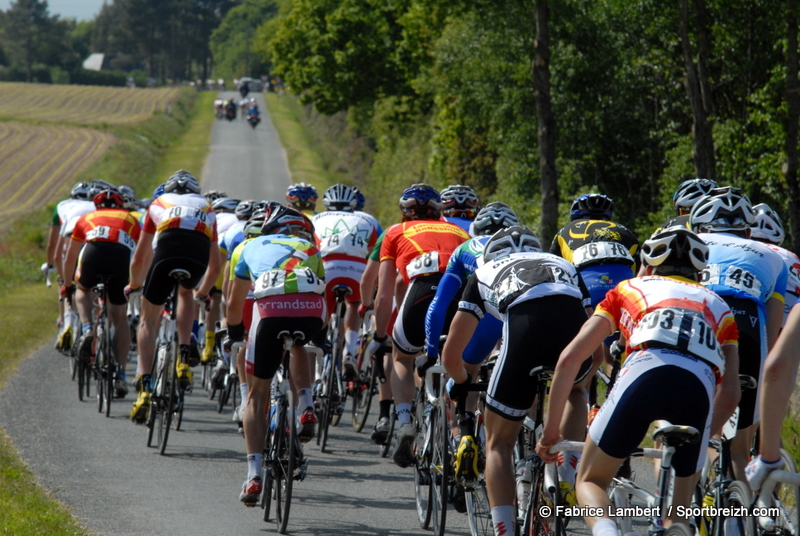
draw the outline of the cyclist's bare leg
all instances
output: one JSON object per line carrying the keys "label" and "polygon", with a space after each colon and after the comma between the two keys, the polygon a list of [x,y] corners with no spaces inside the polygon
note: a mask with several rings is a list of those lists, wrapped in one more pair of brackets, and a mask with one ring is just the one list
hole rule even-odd
{"label": "cyclist's bare leg", "polygon": [[492,411],[487,411],[485,417],[486,449],[486,464],[485,475],[487,491],[491,508],[513,505],[515,500],[515,468],[513,460],[513,449],[523,422],[509,420]]}
{"label": "cyclist's bare leg", "polygon": [[262,454],[264,447],[264,440],[266,433],[265,408],[270,399],[270,394],[272,379],[267,380],[250,376],[248,397],[246,403],[243,418],[243,424],[247,454]]}
{"label": "cyclist's bare leg", "polygon": [[406,354],[395,347],[392,352],[393,366],[393,373],[391,376],[391,387],[394,398],[395,407],[399,404],[411,404],[413,400],[415,392],[415,383],[414,360],[418,354]]}
{"label": "cyclist's bare leg", "polygon": [[179,345],[188,345],[190,342],[192,327],[195,316],[195,304],[193,300],[193,290],[179,287],[177,315],[177,326]]}
{"label": "cyclist's bare leg", "polygon": [[[576,493],[578,502],[581,506],[602,508],[603,513],[607,513],[612,505],[606,491],[616,473],[625,459],[612,457],[606,454],[587,435],[582,458],[576,478]],[[591,529],[601,519],[609,519],[608,514],[597,517],[585,517],[586,521]]]}
{"label": "cyclist's bare leg", "polygon": [[114,327],[114,346],[120,371],[124,372],[127,361],[128,351],[130,347],[130,341],[131,337],[127,319],[127,306],[124,304],[120,305],[108,304],[109,319]]}
{"label": "cyclist's bare leg", "polygon": [[314,373],[313,360],[309,360],[309,354],[304,346],[292,346],[291,351],[290,370],[291,374],[290,377],[292,388],[296,399],[299,403],[299,398],[298,391],[301,389],[310,389],[314,380]]}
{"label": "cyclist's bare leg", "polygon": [[566,440],[583,441],[586,433],[588,415],[586,409],[588,401],[586,395],[587,390],[597,369],[603,361],[603,356],[602,349],[594,353],[593,365],[591,370],[584,380],[574,385],[569,395],[560,426],[561,434]]}
{"label": "cyclist's bare leg", "polygon": [[756,423],[746,428],[737,430],[736,435],[731,442],[730,449],[731,457],[735,478],[742,481],[746,482],[745,467],[749,461],[750,449],[753,445],[753,441],[759,425]]}
{"label": "cyclist's bare leg", "polygon": [[86,324],[92,322],[92,306],[93,308],[91,290],[86,288],[79,284],[76,287],[75,297],[74,302],[82,324]]}
{"label": "cyclist's bare leg", "polygon": [[155,352],[156,341],[160,316],[163,307],[152,303],[148,299],[143,296],[141,302],[141,312],[140,323],[137,334],[137,346],[139,356],[137,370],[137,376],[139,376],[150,373]]}
{"label": "cyclist's bare leg", "polygon": [[345,342],[345,352],[355,356],[358,350],[357,345],[358,333],[361,323],[361,319],[357,312],[361,302],[346,302],[346,306],[344,318],[342,324],[344,331],[343,335]]}

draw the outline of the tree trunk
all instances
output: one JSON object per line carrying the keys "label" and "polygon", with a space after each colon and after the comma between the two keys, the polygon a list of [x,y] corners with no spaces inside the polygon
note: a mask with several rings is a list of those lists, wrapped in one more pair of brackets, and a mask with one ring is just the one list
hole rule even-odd
{"label": "tree trunk", "polygon": [[549,20],[549,6],[547,0],[536,0],[536,25],[535,56],[532,68],[532,75],[538,120],[538,132],[540,185],[542,200],[542,214],[539,234],[543,244],[550,241],[557,231],[558,215],[558,179],[556,167],[556,125],[552,107],[550,77]]}
{"label": "tree trunk", "polygon": [[800,119],[800,99],[798,79],[798,35],[797,0],[788,0],[787,53],[786,63],[787,73],[787,101],[786,152],[787,158],[785,170],[785,174],[789,192],[789,202],[790,242],[783,245],[793,251],[797,251],[798,241],[800,237],[800,188],[798,184],[798,126]]}
{"label": "tree trunk", "polygon": [[698,61],[695,67],[689,32],[690,23],[689,0],[679,0],[680,6],[679,31],[683,54],[686,77],[685,85],[693,116],[693,140],[694,144],[693,157],[697,177],[716,179],[716,171],[712,125],[709,117],[713,111],[713,107],[706,63],[710,50],[708,31],[705,21],[705,6],[702,0],[695,0],[696,27],[698,46]]}

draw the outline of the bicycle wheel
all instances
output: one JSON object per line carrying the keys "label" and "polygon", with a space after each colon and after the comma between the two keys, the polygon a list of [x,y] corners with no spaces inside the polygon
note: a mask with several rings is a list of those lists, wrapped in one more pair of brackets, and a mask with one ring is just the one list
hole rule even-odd
{"label": "bicycle wheel", "polygon": [[359,379],[355,382],[354,391],[352,399],[352,423],[356,432],[361,432],[365,425],[369,414],[377,380],[375,367],[370,363],[365,370],[359,370]]}
{"label": "bicycle wheel", "polygon": [[428,415],[425,415],[426,397],[424,391],[418,390],[415,399],[415,438],[413,448],[415,459],[415,497],[418,520],[422,529],[429,529],[432,513],[432,496],[431,477],[429,468],[430,458],[430,429],[427,423]]}
{"label": "bicycle wheel", "polygon": [[89,368],[87,361],[79,352],[76,357],[77,367],[76,365],[77,373],[79,397],[80,402],[84,400],[84,393],[86,388],[84,384],[87,380],[88,376],[87,368]]}
{"label": "bicycle wheel", "polygon": [[263,486],[261,506],[264,511],[262,519],[266,522],[270,521],[270,517],[271,505],[274,495],[276,476],[275,466],[273,461],[278,459],[275,446],[279,444],[277,430],[270,430],[268,421],[268,426],[266,435],[262,466],[263,466]]}
{"label": "bicycle wheel", "polygon": [[429,468],[431,476],[432,500],[432,515],[433,531],[436,536],[444,535],[448,500],[448,490],[452,472],[450,452],[450,439],[448,429],[448,419],[445,402],[440,399],[431,410],[430,420],[431,432],[431,454]]}
{"label": "bicycle wheel", "polygon": [[226,405],[230,395],[230,384],[226,381],[222,389],[219,390],[219,394],[217,402],[217,412],[222,413],[225,405]]}
{"label": "bicycle wheel", "polygon": [[[780,510],[780,516],[775,519],[777,534],[784,536],[796,536],[799,529],[800,531],[800,517],[797,510],[800,506],[800,487],[785,483],[780,483],[775,487],[774,503]],[[784,462],[784,470],[795,473],[797,472],[796,464],[790,454],[781,448],[781,456]]]}
{"label": "bicycle wheel", "polygon": [[484,482],[480,480],[479,484],[470,489],[465,490],[465,495],[469,527],[472,536],[494,536],[494,531],[491,516],[491,508],[489,504],[487,491]]}
{"label": "bicycle wheel", "polygon": [[322,398],[322,415],[319,424],[319,431],[318,442],[321,452],[324,452],[327,444],[329,428],[333,417],[334,407],[337,398],[337,386],[334,353],[328,365],[326,377],[325,393]]}
{"label": "bicycle wheel", "polygon": [[97,345],[95,351],[95,368],[96,396],[98,405],[97,410],[99,413],[103,411],[106,404],[106,390],[105,373],[107,356],[105,347],[104,346],[104,341],[95,339],[97,340]]}
{"label": "bicycle wheel", "polygon": [[[544,464],[538,459],[534,461],[534,467],[532,471],[532,477],[530,497],[526,511],[523,525],[520,534],[526,536],[537,536],[550,534],[553,530],[551,518],[542,516],[541,511],[544,506],[552,507],[552,502],[549,500],[544,487]],[[618,522],[622,520],[618,517]]]}
{"label": "bicycle wheel", "polygon": [[278,422],[280,441],[279,455],[280,461],[276,469],[278,473],[275,484],[276,502],[276,520],[279,533],[285,534],[288,522],[292,496],[295,466],[297,455],[295,451],[295,445],[297,440],[296,419],[296,410],[292,400],[291,393],[288,393],[281,407],[281,417]]}
{"label": "bicycle wheel", "polygon": [[[748,485],[740,481],[731,481],[726,488],[723,501],[725,508],[733,508],[742,511],[751,507],[753,503],[752,494]],[[722,515],[719,519],[723,522],[721,536],[754,536],[756,532],[756,525],[755,519],[751,516],[734,516],[722,519]]]}
{"label": "bicycle wheel", "polygon": [[176,345],[174,339],[167,347],[164,355],[162,391],[158,401],[160,408],[158,416],[158,442],[159,454],[163,455],[165,451],[168,439],[173,413],[173,408],[176,398],[176,394],[177,374],[175,365],[176,351]]}

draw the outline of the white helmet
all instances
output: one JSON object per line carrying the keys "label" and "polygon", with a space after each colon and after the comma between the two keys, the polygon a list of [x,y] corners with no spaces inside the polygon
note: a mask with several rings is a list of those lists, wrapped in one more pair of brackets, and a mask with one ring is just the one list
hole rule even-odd
{"label": "white helmet", "polygon": [[693,230],[700,232],[742,231],[752,226],[755,220],[755,214],[750,200],[740,189],[728,186],[710,190],[708,194],[700,198],[692,208],[690,215],[690,222]]}
{"label": "white helmet", "polygon": [[701,272],[706,268],[709,256],[709,248],[698,235],[684,226],[673,226],[656,233],[642,244],[642,258],[647,265],[655,267],[664,265],[674,267],[690,267],[697,272]]}
{"label": "white helmet", "polygon": [[335,211],[345,211],[352,212],[356,207],[358,203],[358,192],[356,188],[340,183],[330,187],[323,193],[323,203],[328,210]]}
{"label": "white helmet", "polygon": [[527,227],[513,226],[496,232],[488,241],[485,246],[483,256],[484,262],[489,262],[497,258],[520,252],[542,252],[541,244],[534,232]]}
{"label": "white helmet", "polygon": [[472,225],[475,235],[482,235],[493,234],[498,231],[507,227],[516,226],[520,225],[519,219],[515,212],[507,205],[501,202],[491,202],[479,211]]}
{"label": "white helmet", "polygon": [[761,203],[753,207],[755,214],[755,221],[751,228],[751,238],[761,241],[765,241],[775,245],[781,245],[785,237],[785,230],[781,219],[778,214],[774,211],[765,203]]}

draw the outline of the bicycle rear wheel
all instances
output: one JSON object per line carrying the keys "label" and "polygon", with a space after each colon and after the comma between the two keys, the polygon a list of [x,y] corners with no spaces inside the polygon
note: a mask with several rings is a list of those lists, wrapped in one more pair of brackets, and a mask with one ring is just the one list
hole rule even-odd
{"label": "bicycle rear wheel", "polygon": [[159,454],[163,455],[165,451],[170,430],[173,413],[173,409],[176,399],[176,394],[177,374],[175,364],[177,345],[174,340],[168,344],[164,357],[162,394],[158,402],[160,407],[158,417],[158,442]]}
{"label": "bicycle rear wheel", "polygon": [[103,346],[102,341],[98,341],[95,353],[95,366],[96,396],[98,405],[97,409],[99,413],[103,412],[106,403],[105,398],[106,394],[105,383],[105,375],[104,370],[106,367],[105,362],[107,358],[105,349]]}
{"label": "bicycle rear wheel", "polygon": [[432,501],[432,519],[434,536],[444,535],[447,509],[449,495],[448,493],[452,472],[450,450],[450,441],[448,429],[448,419],[445,402],[440,399],[431,410],[430,424],[431,428],[431,457],[429,466],[431,475]]}
{"label": "bicycle rear wheel", "polygon": [[[777,535],[785,536],[796,536],[800,526],[800,517],[798,514],[800,506],[800,487],[785,483],[780,483],[776,486],[775,493],[775,505],[780,508],[781,515],[775,519]],[[781,456],[784,462],[784,470],[795,473],[797,472],[797,467],[791,455],[783,449],[781,449]]]}
{"label": "bicycle rear wheel", "polygon": [[394,431],[396,424],[397,417],[396,412],[392,410],[390,418],[390,426],[386,438],[385,442],[381,445],[380,449],[380,453],[381,457],[387,457],[392,448],[394,435]]}
{"label": "bicycle rear wheel", "polygon": [[472,536],[493,536],[494,530],[492,525],[491,510],[488,499],[485,483],[481,481],[479,484],[470,489],[465,490],[465,496],[469,527]]}
{"label": "bicycle rear wheel", "polygon": [[330,424],[333,419],[334,405],[338,403],[338,383],[336,380],[336,370],[335,368],[336,360],[332,357],[328,367],[328,371],[326,377],[326,392],[322,399],[322,417],[319,423],[319,434],[318,441],[321,452],[325,452],[327,443]]}
{"label": "bicycle rear wheel", "polygon": [[359,378],[355,383],[354,392],[352,398],[352,423],[356,432],[361,432],[365,425],[370,411],[372,399],[374,395],[376,382],[376,371],[374,366],[370,363],[365,370],[359,370]]}
{"label": "bicycle rear wheel", "polygon": [[[752,494],[748,485],[740,481],[732,481],[725,490],[724,507],[731,508],[742,511],[751,507],[753,503]],[[751,516],[735,516],[721,519],[723,523],[721,536],[754,536],[756,533],[756,524],[755,519]]]}
{"label": "bicycle rear wheel", "polygon": [[261,506],[264,511],[262,519],[266,522],[270,521],[270,514],[272,501],[274,497],[275,484],[276,480],[276,473],[273,461],[277,459],[276,448],[278,442],[277,427],[275,431],[270,430],[268,426],[263,457],[263,486]]}
{"label": "bicycle rear wheel", "polygon": [[294,476],[297,454],[294,449],[297,440],[296,419],[296,410],[292,400],[291,393],[287,393],[281,408],[281,417],[278,422],[281,438],[279,452],[280,462],[277,467],[278,472],[275,489],[276,495],[276,520],[279,533],[286,534],[292,497]]}
{"label": "bicycle rear wheel", "polygon": [[425,413],[426,397],[424,391],[418,389],[415,398],[415,438],[413,448],[415,459],[415,498],[418,520],[422,529],[429,529],[432,513],[432,494],[431,477],[429,468],[430,460],[430,429],[428,425],[428,417]]}

